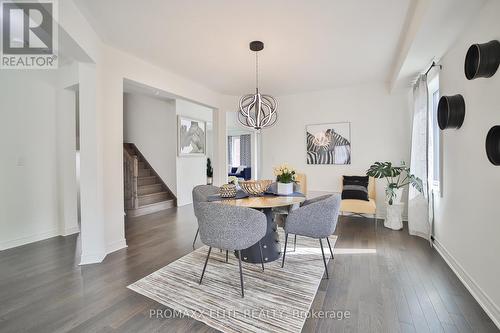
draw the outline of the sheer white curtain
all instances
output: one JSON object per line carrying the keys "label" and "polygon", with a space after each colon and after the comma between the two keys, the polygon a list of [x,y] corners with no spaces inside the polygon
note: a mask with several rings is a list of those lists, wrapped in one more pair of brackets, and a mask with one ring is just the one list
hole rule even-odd
{"label": "sheer white curtain", "polygon": [[424,193],[420,193],[411,186],[409,190],[408,219],[409,233],[426,239],[430,239],[430,234],[428,188],[428,94],[427,79],[426,75],[421,75],[418,79],[413,89],[413,97],[414,103],[412,133],[411,152],[411,159],[410,166],[411,172],[421,179],[423,182]]}

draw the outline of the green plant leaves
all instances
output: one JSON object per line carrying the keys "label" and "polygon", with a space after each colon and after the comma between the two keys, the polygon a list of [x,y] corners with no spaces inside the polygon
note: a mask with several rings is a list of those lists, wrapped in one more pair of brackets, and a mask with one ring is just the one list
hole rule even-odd
{"label": "green plant leaves", "polygon": [[408,174],[410,175],[408,176],[410,184],[415,187],[416,190],[422,193],[423,191],[423,183],[421,179],[412,174]]}
{"label": "green plant leaves", "polygon": [[381,178],[394,177],[399,176],[402,172],[403,171],[403,167],[398,167],[392,166],[392,162],[375,162],[367,171],[366,175],[376,178]]}
{"label": "green plant leaves", "polygon": [[386,190],[386,194],[389,200],[390,204],[392,204],[392,200],[394,197],[394,189],[400,188],[408,184],[410,184],[418,191],[422,193],[423,191],[423,183],[421,179],[410,173],[410,169],[403,164],[402,166],[393,166],[391,162],[376,162],[370,166],[366,173],[368,176],[376,178],[387,178],[388,184]]}

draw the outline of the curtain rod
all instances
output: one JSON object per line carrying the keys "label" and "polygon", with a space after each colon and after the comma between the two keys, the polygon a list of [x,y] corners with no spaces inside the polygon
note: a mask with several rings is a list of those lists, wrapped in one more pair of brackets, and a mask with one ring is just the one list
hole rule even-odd
{"label": "curtain rod", "polygon": [[433,67],[439,67],[439,69],[442,69],[442,65],[439,64],[439,65],[434,62],[436,61],[433,61],[429,68],[427,70],[424,74],[425,75],[427,75]]}

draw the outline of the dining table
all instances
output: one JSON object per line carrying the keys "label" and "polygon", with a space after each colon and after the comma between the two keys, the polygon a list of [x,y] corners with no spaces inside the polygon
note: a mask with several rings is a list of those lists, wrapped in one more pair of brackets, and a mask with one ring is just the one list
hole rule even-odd
{"label": "dining table", "polygon": [[[263,258],[265,263],[274,261],[280,258],[281,254],[281,246],[278,231],[277,223],[273,215],[273,209],[282,208],[287,208],[302,203],[306,199],[303,194],[296,192],[288,196],[283,195],[265,194],[258,196],[250,196],[234,199],[220,198],[212,201],[216,201],[228,205],[257,209],[265,214],[267,221],[267,227],[265,236],[261,240]],[[242,261],[253,263],[261,263],[259,244],[257,243],[250,247],[241,251]],[[238,256],[237,250],[234,255]]]}

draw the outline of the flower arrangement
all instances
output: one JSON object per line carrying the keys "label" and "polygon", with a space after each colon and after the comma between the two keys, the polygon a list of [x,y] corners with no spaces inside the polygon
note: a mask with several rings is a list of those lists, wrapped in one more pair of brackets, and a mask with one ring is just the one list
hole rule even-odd
{"label": "flower arrangement", "polygon": [[291,183],[295,182],[295,176],[296,172],[294,168],[291,167],[287,164],[285,163],[281,165],[274,168],[274,174],[276,177],[277,182],[282,183]]}

